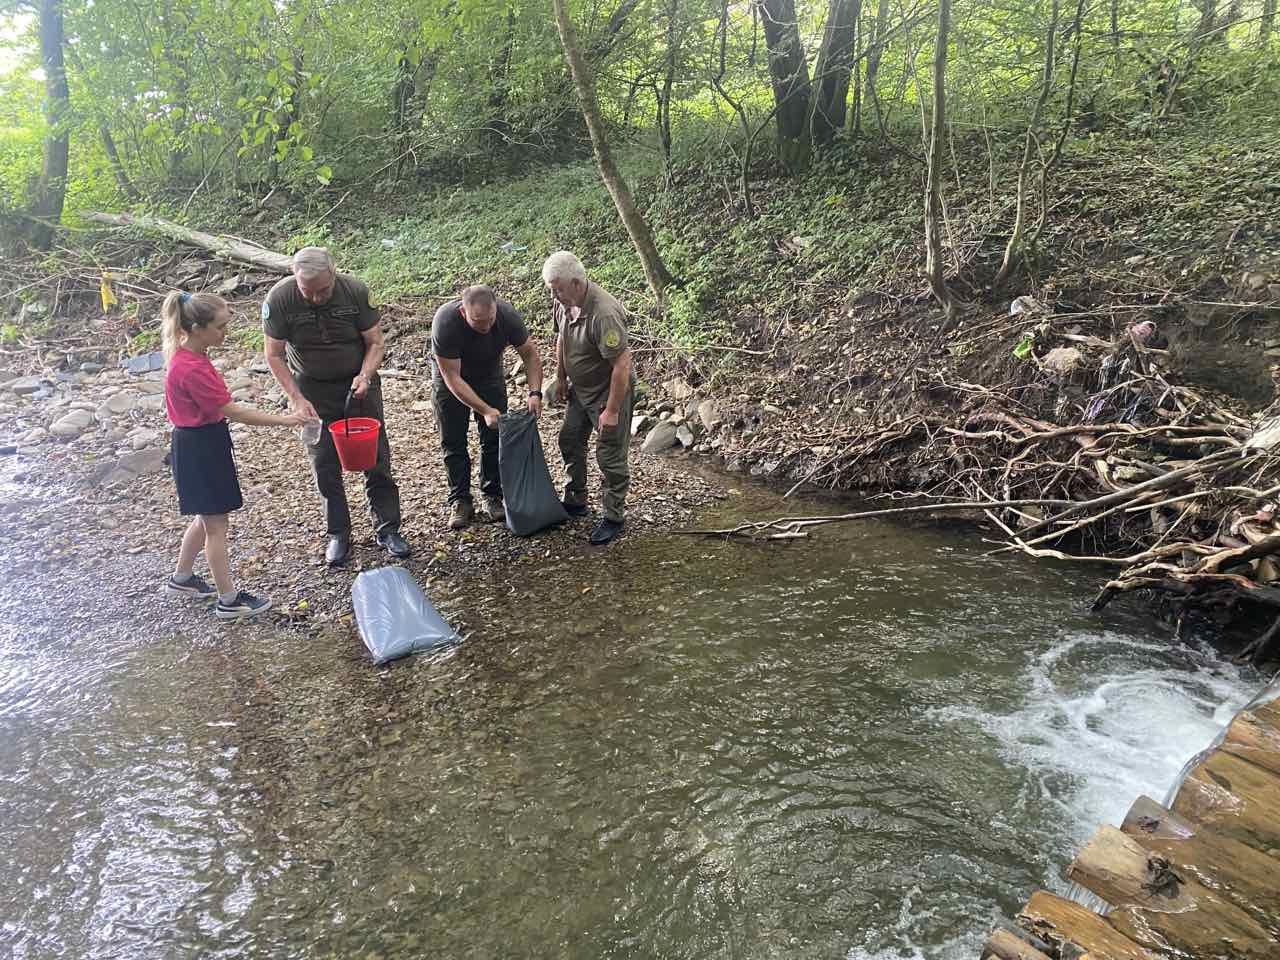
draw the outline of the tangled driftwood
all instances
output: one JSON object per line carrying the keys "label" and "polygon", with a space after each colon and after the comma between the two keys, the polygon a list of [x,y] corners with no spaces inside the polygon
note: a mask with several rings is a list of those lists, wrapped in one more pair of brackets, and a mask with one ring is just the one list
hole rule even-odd
{"label": "tangled driftwood", "polygon": [[918,501],[908,506],[815,517],[793,516],[740,524],[730,528],[680,531],[687,534],[761,540],[792,540],[806,537],[810,528],[833,523],[918,514],[951,514],[991,520],[1004,535],[995,552],[1020,551],[1032,556],[1116,567],[1093,603],[1099,610],[1119,594],[1144,588],[1179,597],[1183,605],[1228,606],[1244,601],[1276,608],[1276,623],[1246,653],[1260,659],[1280,630],[1280,528],[1273,519],[1280,488],[1280,434],[1268,421],[1250,422],[1192,389],[1169,382],[1152,359],[1161,352],[1127,340],[1118,346],[1098,340],[1109,349],[1101,365],[1113,373],[1075,403],[1077,423],[1055,423],[1035,416],[1013,395],[924,370],[921,378],[963,394],[966,402],[953,418],[931,412],[914,414],[853,432],[838,454],[825,460],[826,482],[840,486],[869,465],[895,462],[918,482],[916,492],[889,495]]}

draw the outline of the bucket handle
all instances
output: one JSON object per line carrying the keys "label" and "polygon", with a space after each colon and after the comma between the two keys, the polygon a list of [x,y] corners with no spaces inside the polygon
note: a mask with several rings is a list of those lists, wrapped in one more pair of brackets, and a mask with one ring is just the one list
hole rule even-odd
{"label": "bucket handle", "polygon": [[355,397],[354,389],[350,389],[347,394],[344,404],[344,426],[346,435],[349,437],[350,433],[349,423],[351,414],[350,408],[353,399],[359,399],[361,413],[364,413],[364,399]]}

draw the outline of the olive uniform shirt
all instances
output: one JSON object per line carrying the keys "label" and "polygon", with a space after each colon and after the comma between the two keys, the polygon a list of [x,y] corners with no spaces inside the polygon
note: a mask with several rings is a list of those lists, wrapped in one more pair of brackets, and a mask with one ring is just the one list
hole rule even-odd
{"label": "olive uniform shirt", "polygon": [[270,337],[285,341],[287,363],[294,376],[324,382],[349,380],[359,373],[367,349],[362,334],[379,324],[379,310],[372,305],[368,285],[350,275],[340,273],[335,276],[333,292],[328,302],[318,306],[309,302],[300,294],[295,277],[287,277],[276,283],[263,301],[261,312],[264,333]]}
{"label": "olive uniform shirt", "polygon": [[604,405],[608,397],[614,360],[629,348],[629,342],[626,324],[626,310],[614,297],[594,283],[588,283],[586,298],[581,307],[570,310],[557,302],[555,313],[556,327],[562,339],[563,359],[566,374],[580,403],[585,407],[592,408]]}

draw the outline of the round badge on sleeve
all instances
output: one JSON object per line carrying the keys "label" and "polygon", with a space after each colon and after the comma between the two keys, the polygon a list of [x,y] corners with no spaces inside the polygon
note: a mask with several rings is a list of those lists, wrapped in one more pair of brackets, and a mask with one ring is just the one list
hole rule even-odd
{"label": "round badge on sleeve", "polygon": [[616,328],[611,328],[606,333],[604,339],[605,345],[611,349],[615,349],[620,345],[621,339],[619,332]]}
{"label": "round badge on sleeve", "polygon": [[261,319],[264,321],[268,320],[270,316],[270,309],[269,302],[264,299],[261,306]]}

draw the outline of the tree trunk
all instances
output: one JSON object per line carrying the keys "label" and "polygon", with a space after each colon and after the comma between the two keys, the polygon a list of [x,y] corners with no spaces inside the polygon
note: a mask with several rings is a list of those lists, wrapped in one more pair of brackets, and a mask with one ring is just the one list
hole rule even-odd
{"label": "tree trunk", "polygon": [[638,253],[650,288],[661,305],[665,288],[673,279],[660,257],[648,225],[636,207],[625,181],[616,167],[607,140],[606,131],[596,98],[593,79],[578,43],[572,23],[569,18],[566,0],[552,0],[559,33],[592,143],[602,179],[610,193],[620,216]]}
{"label": "tree trunk", "polygon": [[60,0],[41,0],[39,7],[39,29],[42,65],[46,84],[45,118],[47,125],[42,168],[30,210],[33,221],[29,236],[33,245],[39,249],[47,249],[52,243],[64,206],[69,157],[69,93],[63,56],[63,20]]}
{"label": "tree trunk", "polygon": [[677,28],[679,12],[679,0],[670,0],[666,36],[666,49],[665,71],[660,89],[655,82],[655,92],[657,103],[657,127],[664,158],[664,175],[669,186],[672,181],[672,151],[673,141],[670,114],[670,110],[679,57],[680,37]]}
{"label": "tree trunk", "polygon": [[490,66],[489,77],[489,94],[487,99],[488,119],[485,132],[485,138],[493,148],[500,149],[509,141],[511,132],[510,125],[506,118],[505,108],[509,93],[510,75],[510,63],[514,44],[515,22],[515,11],[513,6],[508,6],[507,15],[507,30],[504,42],[495,60]]}
{"label": "tree trunk", "polygon": [[249,243],[241,239],[209,234],[189,229],[173,222],[151,216],[90,212],[84,215],[87,220],[118,226],[126,226],[157,233],[177,241],[206,249],[221,258],[254,266],[275,273],[286,275],[292,273],[292,258]]}
{"label": "tree trunk", "polygon": [[1260,42],[1265,45],[1269,43],[1274,29],[1277,11],[1277,0],[1264,0],[1260,22]]}
{"label": "tree trunk", "polygon": [[105,122],[99,121],[99,128],[102,142],[118,186],[123,196],[132,202],[139,199],[139,194],[128,176],[118,152],[114,139],[109,128]]}
{"label": "tree trunk", "polygon": [[769,68],[776,109],[776,122],[779,156],[785,167],[793,173],[807,168],[811,152],[808,126],[811,92],[808,68],[800,36],[794,0],[756,0],[761,16],[769,59]]}
{"label": "tree trunk", "polygon": [[856,36],[856,29],[861,10],[861,0],[831,0],[822,42],[815,68],[814,80],[817,86],[814,98],[811,129],[814,145],[819,148],[829,145],[844,126]]}
{"label": "tree trunk", "polygon": [[880,65],[886,43],[884,38],[887,31],[889,4],[889,0],[878,0],[876,16],[872,34],[867,44],[867,65],[863,87],[864,91],[863,100],[873,105],[877,115],[878,123],[882,122],[878,97],[875,89]]}
{"label": "tree trunk", "polygon": [[945,281],[941,234],[942,226],[941,180],[944,154],[945,110],[945,82],[949,28],[950,0],[940,0],[933,72],[933,101],[932,122],[928,145],[928,163],[925,208],[926,272],[932,292],[942,307],[948,319],[954,314],[954,303]]}
{"label": "tree trunk", "polygon": [[[1024,151],[1018,173],[1014,224],[1007,243],[1002,263],[992,284],[993,289],[998,289],[1007,278],[1015,263],[1015,258],[1020,258],[1024,251],[1023,232],[1026,219],[1027,181],[1033,156],[1040,144],[1039,133],[1043,111],[1052,89],[1055,67],[1055,45],[1059,14],[1059,0],[1051,0],[1050,22],[1046,34],[1046,46],[1041,89],[1026,131],[1024,142]],[[1077,23],[1076,29],[1081,30],[1081,24]]]}

